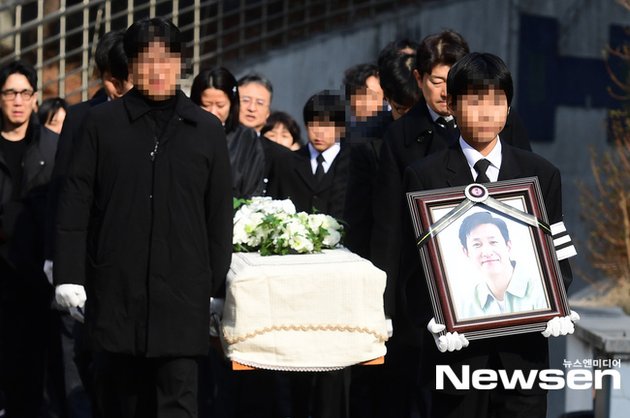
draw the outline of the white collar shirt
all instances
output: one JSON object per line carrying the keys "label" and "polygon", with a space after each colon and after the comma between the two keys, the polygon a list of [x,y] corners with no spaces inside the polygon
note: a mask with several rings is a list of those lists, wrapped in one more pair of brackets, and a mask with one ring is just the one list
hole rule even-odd
{"label": "white collar shirt", "polygon": [[459,142],[472,174],[473,179],[476,179],[478,174],[474,167],[478,160],[486,158],[490,163],[486,171],[487,176],[491,182],[496,182],[498,179],[500,169],[502,161],[502,146],[500,138],[490,153],[486,156],[484,156],[465,142],[461,136],[460,137]]}
{"label": "white collar shirt", "polygon": [[[339,152],[340,152],[340,143],[336,142],[335,144],[321,153],[324,159],[323,164],[324,172],[327,173]],[[308,148],[310,155],[310,161],[313,174],[315,174],[317,167],[317,157],[320,153],[313,147],[311,143],[309,143]]]}

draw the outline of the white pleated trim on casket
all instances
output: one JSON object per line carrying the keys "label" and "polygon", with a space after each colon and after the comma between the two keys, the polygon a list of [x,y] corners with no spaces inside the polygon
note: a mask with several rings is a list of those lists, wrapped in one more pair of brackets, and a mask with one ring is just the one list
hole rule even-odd
{"label": "white pleated trim on casket", "polygon": [[368,361],[386,355],[387,329],[383,306],[383,294],[387,275],[370,262],[344,249],[335,249],[316,254],[273,256],[261,256],[257,253],[234,253],[228,275],[226,297],[222,325],[222,336],[227,355],[233,361],[253,367],[276,370],[315,371],[333,370]]}

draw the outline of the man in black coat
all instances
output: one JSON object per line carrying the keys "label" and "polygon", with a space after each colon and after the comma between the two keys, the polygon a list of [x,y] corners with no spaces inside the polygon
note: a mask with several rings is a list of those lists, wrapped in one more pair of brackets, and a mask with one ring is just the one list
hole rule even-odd
{"label": "man in black coat", "polygon": [[[409,165],[435,152],[445,149],[459,139],[459,131],[446,105],[446,80],[450,67],[459,59],[469,52],[469,47],[461,35],[452,31],[446,31],[428,36],[421,42],[417,52],[415,76],[424,97],[403,116],[391,124],[386,134],[381,148],[380,159],[374,194],[374,221],[371,250],[372,260],[376,266],[386,271],[388,277],[385,300],[386,314],[392,318],[396,316],[395,301],[398,260],[394,257],[399,253],[402,183],[404,171]],[[531,150],[525,131],[518,118],[512,112],[499,136],[504,142],[526,150]]]}
{"label": "man in black coat", "polygon": [[[393,337],[387,342],[388,352],[385,368],[392,374],[388,381],[401,382],[386,385],[384,389],[385,395],[380,397],[373,395],[371,399],[383,400],[386,409],[393,404],[399,409],[391,412],[391,416],[403,416],[419,406],[413,404],[413,387],[415,383],[415,373],[406,365],[418,362],[417,353],[412,346],[419,343],[405,317],[397,314],[400,243],[402,232],[401,220],[406,216],[402,196],[403,188],[402,181],[405,168],[428,155],[446,148],[459,138],[459,131],[446,105],[446,77],[451,66],[460,58],[469,52],[468,44],[460,34],[449,30],[424,37],[417,49],[414,74],[423,96],[409,111],[391,124],[383,138],[372,195],[373,220],[369,248],[363,250],[374,264],[387,273],[387,282],[384,299],[386,315],[393,321]],[[518,118],[510,116],[500,136],[505,141],[525,149],[530,149],[528,140]]]}
{"label": "man in black coat", "polygon": [[119,100],[92,108],[87,116],[82,137],[77,144],[59,202],[54,262],[57,301],[64,306],[80,306],[87,299],[85,315],[88,340],[95,355],[97,408],[103,416],[142,416],[197,417],[197,357],[208,354],[209,297],[222,295],[231,257],[232,207],[230,170],[224,131],[217,118],[192,103],[177,87],[181,69],[182,40],[179,30],[169,21],[154,17],[136,22],[125,32],[124,45],[135,87]]}
{"label": "man in black coat", "polygon": [[50,353],[59,341],[50,340],[51,335],[58,336],[54,326],[58,318],[50,308],[52,289],[46,281],[42,268],[44,261],[44,230],[47,192],[53,168],[58,135],[39,125],[33,111],[37,98],[37,74],[33,67],[20,62],[11,62],[0,70],[1,105],[0,134],[0,391],[6,394],[6,411],[8,416],[25,417],[38,417],[43,404],[44,384],[48,365],[60,366],[60,358]]}
{"label": "man in black coat", "polygon": [[[91,99],[74,105],[69,108],[59,137],[54,168],[49,189],[46,228],[46,261],[43,267],[50,283],[53,284],[53,251],[55,223],[60,192],[67,175],[76,141],[80,140],[83,123],[87,114],[91,108],[119,98],[133,86],[128,79],[128,64],[123,45],[124,30],[109,32],[103,35],[96,48],[94,56],[95,65],[100,75],[102,86]],[[62,343],[64,354],[65,383],[69,412],[78,416],[91,416],[90,405],[83,395],[83,387],[92,398],[93,396],[91,381],[91,355],[86,346],[80,312],[72,309],[71,314],[77,316],[77,321],[69,314],[61,314],[62,334]]]}
{"label": "man in black coat", "polygon": [[[495,55],[472,53],[464,57],[453,66],[448,75],[449,106],[461,127],[461,138],[450,147],[413,164],[405,170],[404,191],[427,190],[485,182],[537,176],[539,181],[549,221],[553,224],[562,220],[561,182],[558,169],[538,155],[510,146],[497,135],[505,124],[512,96],[512,82],[510,74],[504,63]],[[464,337],[448,333],[439,351],[425,326],[437,334],[432,318],[433,312],[408,212],[404,218],[400,263],[400,314],[408,316],[413,324],[414,332],[421,336],[421,382],[430,395],[429,417],[504,417],[546,417],[546,392],[536,385],[531,389],[519,388],[511,390],[500,387],[492,391],[458,391],[451,386],[439,391],[435,386],[436,364],[448,364],[458,373],[462,365],[468,365],[472,371],[485,368],[506,370],[509,376],[515,370],[522,370],[527,377],[529,371],[548,368],[548,334],[521,334],[474,341],[468,346]],[[572,277],[567,260],[560,262],[565,288],[571,283]],[[572,332],[573,317],[560,318],[566,326],[561,334]]]}

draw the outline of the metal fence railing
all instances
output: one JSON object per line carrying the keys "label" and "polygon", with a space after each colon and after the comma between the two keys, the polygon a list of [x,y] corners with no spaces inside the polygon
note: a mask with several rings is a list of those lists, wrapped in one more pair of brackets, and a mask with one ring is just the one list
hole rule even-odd
{"label": "metal fence railing", "polygon": [[309,0],[299,1],[277,0],[63,0],[0,0],[0,66],[15,59],[23,59],[34,64],[38,72],[42,96],[61,96],[72,102],[87,99],[98,83],[92,76],[93,53],[100,36],[110,30],[123,29],[142,17],[164,16],[172,19],[181,29],[187,44],[185,51],[190,70],[196,74],[201,67],[224,65],[300,40],[382,14],[400,7],[421,2],[410,0]]}

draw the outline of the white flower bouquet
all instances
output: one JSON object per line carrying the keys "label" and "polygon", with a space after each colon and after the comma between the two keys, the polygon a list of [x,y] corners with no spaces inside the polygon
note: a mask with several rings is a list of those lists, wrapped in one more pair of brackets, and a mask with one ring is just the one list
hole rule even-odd
{"label": "white flower bouquet", "polygon": [[297,213],[294,205],[289,199],[283,200],[273,200],[269,197],[255,197],[239,207],[234,217],[233,226],[233,244],[235,252],[248,252],[259,251],[262,256],[271,255],[300,254],[318,252],[338,246],[341,240],[343,229],[342,225],[333,217],[323,214],[308,214],[304,212]]}

